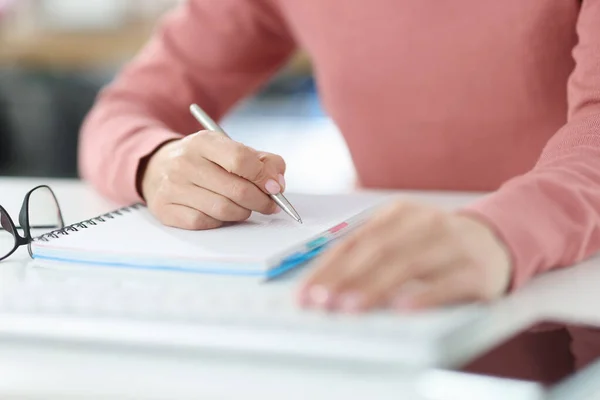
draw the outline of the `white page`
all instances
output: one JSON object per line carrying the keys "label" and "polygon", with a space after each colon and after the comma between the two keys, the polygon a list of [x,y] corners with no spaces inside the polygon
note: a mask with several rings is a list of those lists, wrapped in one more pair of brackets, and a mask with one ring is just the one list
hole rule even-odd
{"label": "white page", "polygon": [[336,225],[380,203],[384,199],[384,195],[374,194],[334,195],[316,195],[286,194],[287,198],[294,206],[303,219],[304,224],[299,224],[283,212],[272,217],[254,213],[248,221],[211,230],[199,231],[190,231],[162,226],[145,208],[115,218],[87,229],[81,229],[77,232],[46,242],[40,241],[35,243],[34,254],[73,259],[75,253],[97,261],[108,260],[129,263],[146,259],[164,263],[167,259],[171,263],[183,265],[190,262],[210,261],[218,263],[247,264],[264,266],[268,259],[287,250],[295,247]]}

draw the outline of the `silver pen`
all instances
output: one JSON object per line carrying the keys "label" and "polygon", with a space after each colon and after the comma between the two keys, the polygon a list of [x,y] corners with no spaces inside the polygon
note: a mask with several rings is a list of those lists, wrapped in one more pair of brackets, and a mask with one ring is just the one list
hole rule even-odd
{"label": "silver pen", "polygon": [[[190,111],[196,119],[205,129],[221,133],[227,137],[229,137],[225,131],[196,104],[192,104],[190,107]],[[269,194],[270,196],[277,205],[295,220],[302,224],[302,220],[300,216],[294,208],[281,192],[275,195]]]}

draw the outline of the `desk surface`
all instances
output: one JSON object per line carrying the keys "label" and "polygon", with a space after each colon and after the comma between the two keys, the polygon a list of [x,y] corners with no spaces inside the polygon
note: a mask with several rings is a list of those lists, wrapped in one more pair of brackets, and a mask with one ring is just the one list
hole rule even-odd
{"label": "desk surface", "polygon": [[[418,382],[443,382],[447,377],[432,376],[433,371],[388,371],[366,366],[346,366],[305,365],[280,360],[272,361],[241,358],[233,360],[214,356],[191,358],[183,355],[104,351],[100,352],[68,346],[48,348],[25,345],[0,343],[0,397],[26,395],[30,398],[71,398],[67,395],[81,395],[86,398],[98,395],[106,396],[146,398],[195,398],[235,398],[256,394],[264,398],[334,398],[391,398],[393,394],[402,393],[415,399],[444,399],[453,397],[425,397],[417,395]],[[553,319],[579,323],[600,324],[600,312],[596,306],[600,301],[597,283],[600,279],[600,261],[591,261],[582,265],[541,276],[524,289],[500,301],[491,308],[489,321],[472,329],[480,329],[481,343],[473,343],[473,352],[492,346],[515,331],[535,321]],[[55,189],[67,223],[73,223],[112,209],[116,206],[100,198],[87,186],[77,181],[0,178],[0,203],[13,215],[17,215],[24,193],[36,184],[47,183]],[[0,286],[23,278],[29,260],[25,250],[3,262],[0,271]],[[449,208],[453,208],[472,199],[473,195],[429,193],[405,193],[409,197]],[[483,379],[460,374],[458,380]],[[503,389],[510,390],[510,384],[503,382]],[[488,397],[476,397],[480,399],[493,398],[493,389]],[[498,382],[484,381],[492,386]],[[445,396],[451,393],[445,388]],[[235,376],[235,385],[230,384]],[[511,381],[516,386],[522,383]],[[465,354],[467,358],[476,354]]]}

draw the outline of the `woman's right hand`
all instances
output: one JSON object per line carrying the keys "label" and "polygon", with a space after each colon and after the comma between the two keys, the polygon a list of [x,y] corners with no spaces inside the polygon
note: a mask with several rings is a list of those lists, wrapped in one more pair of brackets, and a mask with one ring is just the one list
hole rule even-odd
{"label": "woman's right hand", "polygon": [[257,151],[231,139],[220,133],[208,131],[201,131],[165,144],[151,156],[146,165],[141,182],[141,191],[150,211],[162,223],[169,226],[192,230],[201,230],[217,228],[227,222],[236,222],[246,220],[254,211],[264,214],[274,214],[281,210],[267,194],[276,194],[285,189],[284,177],[286,166],[284,160],[278,155]]}

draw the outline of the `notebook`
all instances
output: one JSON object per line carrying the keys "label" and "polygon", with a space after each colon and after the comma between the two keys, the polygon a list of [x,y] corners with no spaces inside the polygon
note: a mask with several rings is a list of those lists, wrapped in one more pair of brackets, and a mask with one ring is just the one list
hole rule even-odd
{"label": "notebook", "polygon": [[83,221],[35,238],[31,246],[32,257],[38,261],[45,261],[89,265],[220,274],[231,274],[273,278],[314,258],[335,240],[347,234],[363,223],[376,208],[387,201],[389,194],[362,193],[350,195],[285,194],[304,220],[301,225],[282,212],[272,216],[255,213],[246,221],[211,230],[193,231],[163,226],[143,204],[135,204]]}

